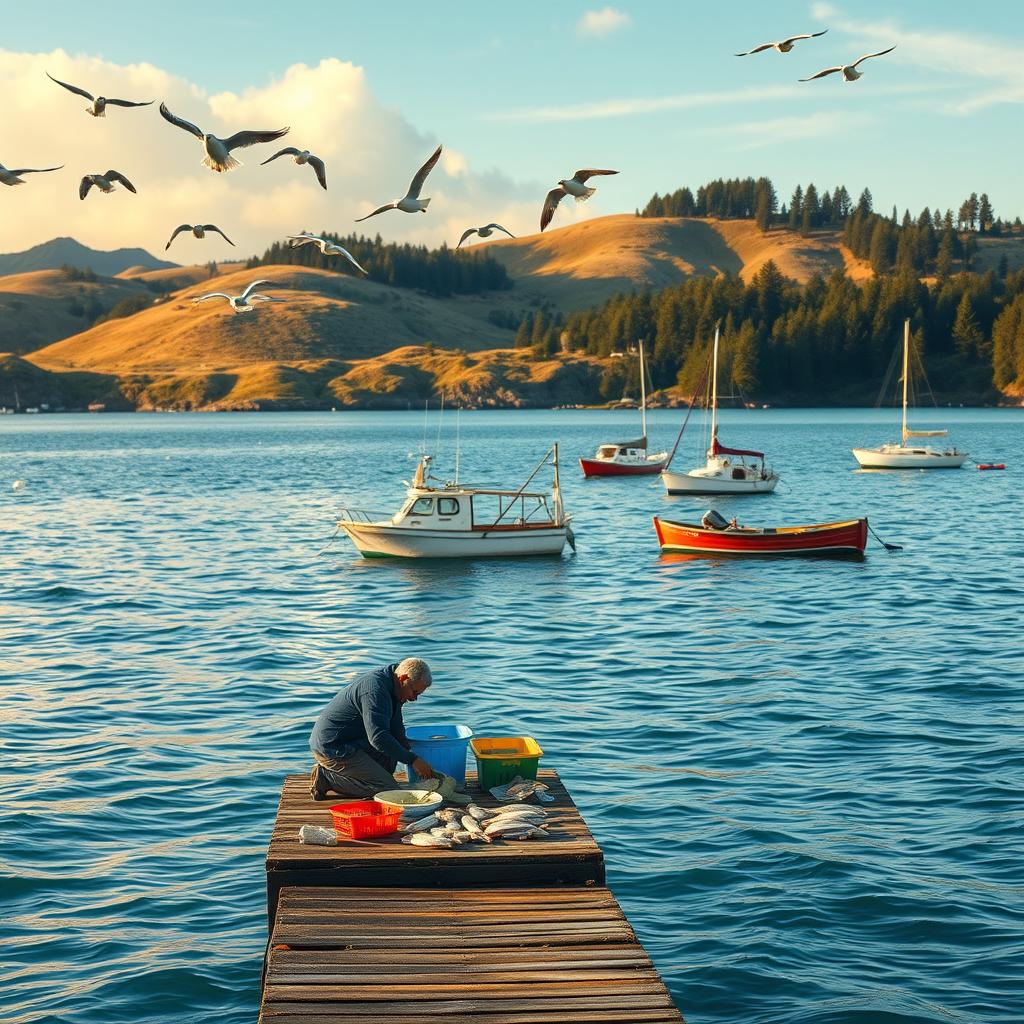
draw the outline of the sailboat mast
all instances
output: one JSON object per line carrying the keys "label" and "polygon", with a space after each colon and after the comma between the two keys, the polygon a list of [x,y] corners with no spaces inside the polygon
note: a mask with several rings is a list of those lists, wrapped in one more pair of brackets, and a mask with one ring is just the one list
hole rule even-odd
{"label": "sailboat mast", "polygon": [[646,420],[646,389],[643,338],[639,343],[640,366],[641,402],[642,424],[642,436],[646,439],[647,435]]}
{"label": "sailboat mast", "polygon": [[902,404],[903,408],[902,417],[902,443],[905,447],[907,440],[907,413],[908,391],[909,345],[909,334],[910,318],[905,318],[904,331],[903,364],[903,381]]}
{"label": "sailboat mast", "polygon": [[720,329],[717,323],[714,338],[713,354],[712,397],[711,434],[713,449],[717,430],[717,387],[718,365],[719,337]]}

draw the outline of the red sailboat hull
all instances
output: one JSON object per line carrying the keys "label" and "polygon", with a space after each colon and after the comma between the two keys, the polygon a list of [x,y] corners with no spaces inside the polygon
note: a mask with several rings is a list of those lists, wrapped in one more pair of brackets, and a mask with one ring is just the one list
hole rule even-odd
{"label": "red sailboat hull", "polygon": [[699,525],[680,523],[653,517],[654,524],[662,551],[695,554],[730,555],[831,555],[862,556],[866,545],[868,526],[867,518],[807,526],[757,529],[738,528],[721,530],[708,529]]}
{"label": "red sailboat hull", "polygon": [[667,460],[659,460],[643,465],[617,463],[612,461],[588,459],[580,457],[579,461],[584,477],[613,476],[654,475],[661,473]]}

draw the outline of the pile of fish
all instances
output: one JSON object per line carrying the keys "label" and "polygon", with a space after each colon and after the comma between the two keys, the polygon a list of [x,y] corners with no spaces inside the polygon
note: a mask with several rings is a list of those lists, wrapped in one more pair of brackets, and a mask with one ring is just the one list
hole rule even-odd
{"label": "pile of fish", "polygon": [[536,838],[547,838],[549,834],[543,827],[547,814],[542,808],[519,804],[503,806],[495,809],[486,809],[472,803],[464,808],[442,808],[423,818],[403,826],[400,831],[407,833],[402,839],[403,843],[425,847],[448,848],[469,843],[493,843],[496,839],[521,841]]}
{"label": "pile of fish", "polygon": [[533,778],[525,780],[517,776],[509,782],[503,785],[491,788],[490,793],[502,803],[527,801],[531,796],[535,796],[540,803],[548,803],[553,802],[555,798],[548,793],[549,787]]}

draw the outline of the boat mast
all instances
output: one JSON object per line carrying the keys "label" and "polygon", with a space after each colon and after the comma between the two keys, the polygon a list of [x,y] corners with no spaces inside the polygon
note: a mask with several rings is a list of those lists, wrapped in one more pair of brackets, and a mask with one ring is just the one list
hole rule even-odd
{"label": "boat mast", "polygon": [[558,443],[553,444],[553,501],[556,525],[561,526],[564,520],[564,511],[560,488],[558,453]]}
{"label": "boat mast", "polygon": [[714,449],[717,430],[717,383],[719,343],[720,323],[716,325],[714,338],[713,353],[712,394],[711,437],[711,448]]}
{"label": "boat mast", "polygon": [[907,420],[909,349],[909,332],[910,318],[905,318],[904,331],[903,362],[903,381],[902,404],[903,408],[902,417],[902,446],[906,446],[908,433]]}
{"label": "boat mast", "polygon": [[642,436],[646,439],[647,435],[646,420],[646,401],[645,378],[645,370],[643,340],[642,338],[639,342],[640,368],[641,400],[642,426]]}

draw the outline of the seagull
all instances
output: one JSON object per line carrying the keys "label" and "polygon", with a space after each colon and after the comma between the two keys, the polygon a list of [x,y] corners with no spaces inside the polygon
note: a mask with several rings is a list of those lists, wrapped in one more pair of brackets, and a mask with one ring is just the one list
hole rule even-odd
{"label": "seagull", "polygon": [[8,169],[0,163],[0,183],[10,186],[14,186],[26,183],[19,176],[29,173],[44,173],[62,169],[63,166],[39,169],[26,168],[18,169]]}
{"label": "seagull", "polygon": [[470,235],[476,233],[482,238],[489,237],[495,229],[503,232],[511,238],[516,238],[509,231],[500,225],[495,223],[491,223],[483,227],[477,228],[468,228],[463,234],[456,248],[460,248]]}
{"label": "seagull", "polygon": [[814,80],[835,73],[841,72],[846,82],[852,82],[862,77],[863,72],[859,72],[855,69],[862,61],[887,54],[896,48],[895,44],[886,50],[861,56],[858,60],[848,65],[837,66],[825,69],[807,78],[798,80],[802,82]]}
{"label": "seagull", "polygon": [[84,89],[56,79],[47,72],[47,78],[66,89],[91,101],[91,106],[84,108],[88,113],[95,117],[105,117],[105,110],[108,105],[113,105],[123,107],[136,107],[150,105],[155,101],[136,102],[100,96],[95,97]]}
{"label": "seagull", "polygon": [[195,125],[171,113],[164,102],[160,104],[159,111],[164,119],[196,136],[203,144],[206,155],[202,163],[217,173],[227,172],[241,164],[229,154],[232,149],[248,147],[260,143],[271,142],[281,137],[289,131],[288,127],[276,130],[240,131],[225,139],[203,132]]}
{"label": "seagull", "polygon": [[539,230],[543,231],[550,222],[558,203],[567,195],[572,195],[578,203],[587,200],[597,190],[585,185],[589,177],[599,175],[612,175],[620,172],[613,170],[590,169],[582,169],[576,171],[572,178],[560,180],[557,188],[553,189],[547,194],[542,211]]}
{"label": "seagull", "polygon": [[176,228],[165,246],[165,252],[169,249],[172,243],[179,234],[190,230],[196,239],[203,239],[206,233],[211,231],[220,234],[230,245],[234,246],[234,243],[216,226],[212,224],[207,224],[203,225],[199,224],[192,225],[188,224],[182,224]]}
{"label": "seagull", "polygon": [[93,185],[105,193],[110,193],[114,191],[114,182],[119,182],[133,194],[137,191],[131,182],[122,174],[115,170],[109,170],[102,174],[90,174],[83,176],[80,183],[79,192],[80,199],[84,200]]}
{"label": "seagull", "polygon": [[407,193],[402,199],[380,207],[362,218],[357,218],[356,222],[363,221],[391,209],[396,209],[408,213],[422,212],[426,213],[430,198],[420,200],[419,196],[428,175],[439,159],[442,149],[440,144],[431,156],[418,171],[412,180]]}
{"label": "seagull", "polygon": [[758,53],[768,49],[773,48],[781,53],[788,53],[793,49],[796,42],[800,40],[820,37],[828,31],[827,29],[816,33],[796,35],[780,41],[764,43],[757,46],[743,53],[734,54],[735,56],[740,57]]}
{"label": "seagull", "polygon": [[260,164],[265,165],[283,155],[289,155],[294,157],[294,162],[298,165],[309,164],[314,170],[318,180],[323,189],[327,189],[325,166],[323,160],[306,150],[300,150],[294,147],[285,147]]}
{"label": "seagull", "polygon": [[347,249],[321,237],[304,232],[298,235],[288,235],[290,248],[296,248],[306,244],[314,244],[318,246],[322,254],[329,256],[339,255],[343,256],[358,270],[364,274],[369,274],[355,259]]}
{"label": "seagull", "polygon": [[221,292],[209,293],[193,299],[193,303],[197,304],[212,298],[224,298],[228,301],[235,313],[242,313],[252,311],[253,303],[262,301],[271,302],[277,302],[282,301],[259,293],[254,293],[254,289],[260,285],[273,283],[266,280],[257,280],[248,286],[241,295],[234,296]]}

